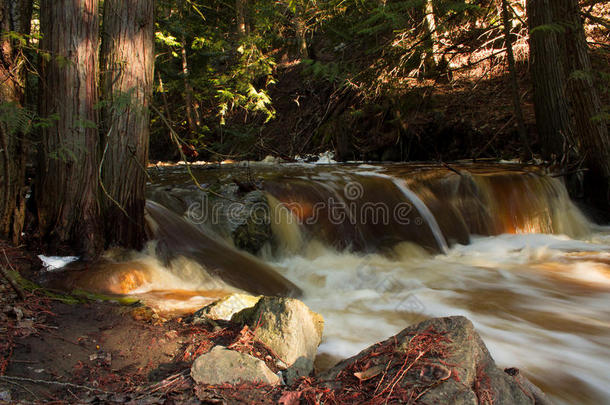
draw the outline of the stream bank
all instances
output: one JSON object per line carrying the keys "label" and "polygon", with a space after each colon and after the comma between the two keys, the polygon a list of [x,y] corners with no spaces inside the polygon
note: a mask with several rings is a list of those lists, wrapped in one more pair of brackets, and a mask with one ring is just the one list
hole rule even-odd
{"label": "stream bank", "polygon": [[[162,319],[150,308],[139,306],[122,306],[112,302],[91,301],[75,305],[46,299],[45,306],[26,313],[24,320],[37,319],[37,327],[29,334],[15,335],[10,350],[2,353],[6,368],[0,378],[0,402],[13,403],[185,403],[278,403],[286,405],[320,403],[393,403],[437,401],[468,404],[545,404],[544,397],[514,370],[502,371],[498,369],[469,321],[459,317],[434,319],[409,327],[395,337],[376,345],[324,372],[313,372],[312,365],[301,368],[286,385],[286,379],[290,374],[282,363],[289,357],[300,358],[299,350],[309,351],[320,343],[321,329],[308,321],[300,315],[294,318],[294,311],[306,314],[309,310],[297,300],[285,307],[280,298],[263,298],[252,310],[239,311],[231,323],[218,319],[208,323],[194,322],[194,318]],[[273,379],[264,384],[262,376],[255,373],[250,381],[242,381],[248,374],[233,362],[221,363],[227,354],[255,359]],[[196,375],[193,363],[203,363],[205,357],[218,352],[222,353],[215,366],[204,370],[203,377]],[[273,335],[294,337],[287,342],[292,354],[287,354]],[[24,327],[5,315],[2,323],[22,332]],[[221,377],[212,383],[204,377],[212,370]],[[15,299],[11,307],[18,308],[28,305]],[[278,320],[267,324],[265,318]]]}

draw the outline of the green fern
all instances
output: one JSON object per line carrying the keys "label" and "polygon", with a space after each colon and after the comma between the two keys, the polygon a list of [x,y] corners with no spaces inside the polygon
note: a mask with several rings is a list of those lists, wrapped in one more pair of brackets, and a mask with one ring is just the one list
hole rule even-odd
{"label": "green fern", "polygon": [[0,123],[4,124],[10,136],[20,133],[23,134],[28,134],[31,132],[36,115],[34,112],[20,106],[13,102],[0,103]]}

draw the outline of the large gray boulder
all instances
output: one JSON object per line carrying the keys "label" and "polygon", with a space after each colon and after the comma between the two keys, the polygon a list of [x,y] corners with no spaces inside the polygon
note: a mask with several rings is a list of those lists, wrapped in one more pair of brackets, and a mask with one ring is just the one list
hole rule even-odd
{"label": "large gray boulder", "polygon": [[303,303],[297,299],[273,297],[262,297],[254,307],[240,312],[233,316],[232,321],[249,326],[254,332],[256,339],[271,349],[281,362],[277,363],[279,367],[286,370],[285,375],[286,381],[290,383],[300,376],[308,375],[312,372],[317,349],[322,339],[324,321],[322,316],[312,311]]}
{"label": "large gray boulder", "polygon": [[257,382],[275,385],[281,382],[280,377],[272,372],[262,360],[256,358],[246,354],[231,350],[221,346],[216,346],[209,352],[197,358],[194,362],[191,368],[191,376],[196,383],[206,385],[235,384],[241,382]]}
{"label": "large gray boulder", "polygon": [[485,404],[505,405],[548,404],[548,399],[529,382],[525,383],[523,375],[518,378],[498,368],[485,345],[469,320],[460,316],[431,319],[407,328],[392,338],[368,348],[357,355],[341,362],[318,377],[334,390],[345,390],[346,384],[353,383],[359,385],[364,381],[377,389],[377,394],[392,400],[402,392],[414,392],[421,403],[470,405]]}

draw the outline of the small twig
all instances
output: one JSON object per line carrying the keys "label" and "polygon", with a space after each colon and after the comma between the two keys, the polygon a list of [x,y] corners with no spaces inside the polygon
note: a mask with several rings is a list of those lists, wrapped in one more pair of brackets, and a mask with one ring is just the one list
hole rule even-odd
{"label": "small twig", "polygon": [[57,385],[67,387],[71,387],[79,389],[83,389],[89,391],[95,392],[99,392],[110,395],[115,393],[100,389],[71,383],[67,382],[62,382],[46,380],[38,379],[33,379],[25,377],[9,376],[5,375],[1,375],[0,378],[2,380],[6,380],[7,382],[18,381],[28,382],[37,384],[42,383],[42,384]]}
{"label": "small twig", "polygon": [[482,153],[486,151],[489,146],[495,141],[500,133],[513,121],[514,117],[515,116],[511,116],[507,122],[499,129],[497,130],[495,134],[479,151],[473,159],[473,160],[477,160]]}
{"label": "small twig", "polygon": [[142,390],[142,395],[150,395],[179,381],[183,381],[190,370],[189,368],[184,370],[171,376],[170,376],[163,380],[146,388],[146,389]]}
{"label": "small twig", "polygon": [[[121,204],[109,194],[104,184],[103,179],[103,167],[108,148],[110,143],[106,140],[106,145],[105,145],[100,164],[98,171],[98,178],[100,186],[104,194],[112,203],[116,205],[119,210],[123,213],[128,220],[137,225],[137,222],[132,218]],[[107,138],[109,138],[112,131],[112,126],[107,134]]]}
{"label": "small twig", "polygon": [[581,15],[602,26],[608,29],[610,29],[610,21],[607,20],[602,17],[595,16],[593,15],[589,12],[582,12]]}
{"label": "small twig", "polygon": [[575,174],[588,171],[590,169],[584,168],[575,168],[577,169],[563,171],[558,173],[552,174],[549,176],[555,178],[559,177],[563,177],[568,175]]}
{"label": "small twig", "polygon": [[[401,381],[404,376],[415,364],[427,351],[420,351],[418,355],[408,367],[401,372],[393,382],[390,388],[390,392],[386,398],[386,404],[387,404],[390,398],[397,383]],[[384,394],[382,393],[386,390],[382,391],[379,395]]]}
{"label": "small twig", "polygon": [[462,173],[450,166],[448,163],[441,161],[441,163],[444,167],[453,172],[461,176],[462,176]]}
{"label": "small twig", "polygon": [[388,362],[384,371],[379,382],[378,383],[373,394],[376,395],[383,382],[392,363],[394,355],[392,355],[392,358]]}
{"label": "small twig", "polygon": [[196,187],[202,191],[207,192],[220,198],[225,199],[232,202],[237,203],[244,204],[240,202],[227,197],[213,191],[211,189],[202,187],[198,180],[194,175],[191,168],[191,164],[188,162],[180,144],[181,141],[180,138],[171,126],[164,115],[153,105],[150,105],[151,109],[156,112],[168,128],[170,132],[170,137],[177,147],[181,157],[185,164],[188,173]]}
{"label": "small twig", "polygon": [[[9,284],[23,301],[27,298],[25,293],[17,283],[13,280],[4,266],[0,266],[0,272],[2,276],[6,279]],[[2,249],[4,255],[6,259],[7,264],[10,266],[13,271],[15,271],[11,264],[7,255],[5,249]]]}
{"label": "small twig", "polygon": [[36,401],[40,401],[40,398],[33,392],[28,388],[26,387],[25,386],[13,381],[9,381],[7,380],[8,383],[13,384],[30,393],[32,396]]}

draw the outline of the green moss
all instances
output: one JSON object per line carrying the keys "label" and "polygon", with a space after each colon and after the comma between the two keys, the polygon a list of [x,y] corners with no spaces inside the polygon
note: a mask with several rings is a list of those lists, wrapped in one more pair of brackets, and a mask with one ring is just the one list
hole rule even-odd
{"label": "green moss", "polygon": [[83,298],[89,301],[105,301],[116,302],[122,305],[130,306],[135,305],[140,303],[139,299],[131,297],[123,296],[116,296],[94,293],[78,289],[73,290],[71,294],[76,297]]}
{"label": "green moss", "polygon": [[138,304],[139,300],[132,297],[112,296],[108,295],[93,293],[77,289],[72,291],[71,294],[54,291],[43,287],[21,276],[17,271],[9,270],[9,275],[14,281],[18,285],[25,291],[41,293],[43,295],[51,299],[70,305],[82,304],[91,301],[104,301],[115,302],[121,305],[129,306]]}

